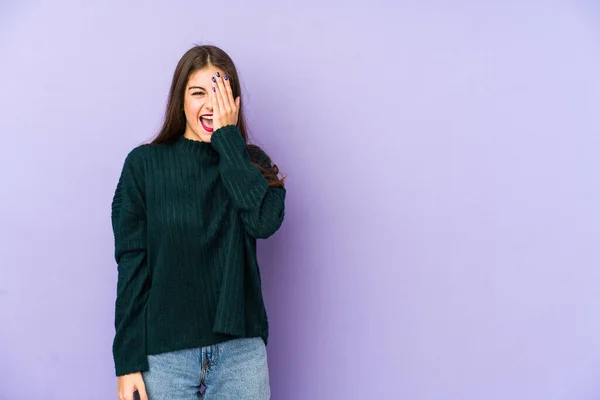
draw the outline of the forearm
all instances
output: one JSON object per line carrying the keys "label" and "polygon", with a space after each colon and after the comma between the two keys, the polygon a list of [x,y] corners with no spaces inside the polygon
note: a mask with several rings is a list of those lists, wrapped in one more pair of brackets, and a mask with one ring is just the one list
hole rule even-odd
{"label": "forearm", "polygon": [[126,257],[122,257],[118,267],[117,297],[115,304],[115,335],[113,343],[113,353],[116,375],[119,376],[148,369],[148,365],[146,349],[146,330],[145,309],[149,291],[146,258],[145,252],[129,253]]}
{"label": "forearm", "polygon": [[284,205],[286,192],[284,187],[270,187],[259,168],[251,162],[243,139],[236,126],[230,125],[221,128],[213,133],[212,144],[219,153],[220,158],[219,165],[221,177],[235,207],[240,213],[249,234],[255,237],[262,238],[272,235],[281,225],[284,215]]}

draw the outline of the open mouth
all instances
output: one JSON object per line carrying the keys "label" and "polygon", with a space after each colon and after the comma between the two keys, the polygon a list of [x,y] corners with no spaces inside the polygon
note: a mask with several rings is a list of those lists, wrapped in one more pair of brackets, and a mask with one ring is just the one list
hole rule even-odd
{"label": "open mouth", "polygon": [[204,129],[205,130],[208,132],[213,132],[213,125],[212,114],[211,116],[207,115],[204,115],[200,117],[200,123]]}

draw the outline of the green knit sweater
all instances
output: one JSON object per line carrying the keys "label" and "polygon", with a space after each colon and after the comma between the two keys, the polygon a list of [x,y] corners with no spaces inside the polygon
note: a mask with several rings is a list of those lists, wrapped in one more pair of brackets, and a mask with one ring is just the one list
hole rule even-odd
{"label": "green knit sweater", "polygon": [[[278,230],[284,218],[285,188],[269,187],[259,168],[252,164],[249,151],[236,126],[229,125],[214,131],[211,143],[195,141],[181,136],[173,143],[157,145],[145,144],[135,148],[127,156],[112,200],[112,223],[115,241],[115,257],[118,267],[118,275],[113,353],[117,376],[148,369],[147,355],[214,344],[236,337],[261,337],[267,343],[268,323],[262,296],[260,275],[256,255],[256,239],[268,237]],[[252,153],[252,161],[261,165],[270,165],[271,161],[263,151]]]}

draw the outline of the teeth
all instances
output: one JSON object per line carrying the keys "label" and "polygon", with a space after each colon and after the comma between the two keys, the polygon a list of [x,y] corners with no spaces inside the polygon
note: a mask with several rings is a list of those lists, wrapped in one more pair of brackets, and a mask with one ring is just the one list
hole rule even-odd
{"label": "teeth", "polygon": [[204,116],[200,118],[205,119],[212,120],[212,117]]}

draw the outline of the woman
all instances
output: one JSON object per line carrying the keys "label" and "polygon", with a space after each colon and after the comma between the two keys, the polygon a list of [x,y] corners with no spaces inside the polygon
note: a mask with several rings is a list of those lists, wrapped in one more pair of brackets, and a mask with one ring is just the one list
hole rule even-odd
{"label": "woman", "polygon": [[133,399],[135,390],[142,400],[227,399],[269,399],[270,393],[266,349],[268,326],[256,256],[256,238],[268,238],[279,229],[284,217],[285,189],[277,168],[259,147],[247,144],[247,133],[242,107],[240,84],[234,63],[225,52],[215,46],[196,46],[185,53],[177,65],[171,85],[164,123],[157,137],[150,143],[135,148],[127,155],[112,203],[112,219],[118,275],[113,351],[120,399]]}

